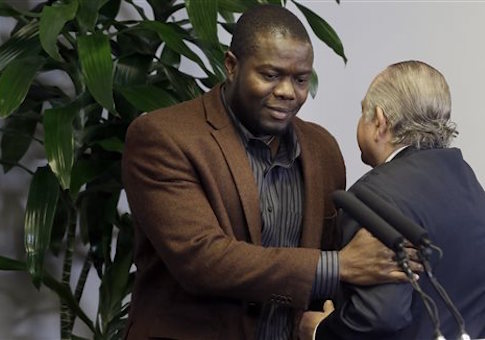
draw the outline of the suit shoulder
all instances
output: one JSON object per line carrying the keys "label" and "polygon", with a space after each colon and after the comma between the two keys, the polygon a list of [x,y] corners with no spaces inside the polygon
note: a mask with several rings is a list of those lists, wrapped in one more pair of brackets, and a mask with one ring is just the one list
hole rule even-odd
{"label": "suit shoulder", "polygon": [[325,128],[322,126],[316,123],[302,120],[302,119],[297,118],[295,121],[297,126],[302,130],[302,132],[310,134],[314,134],[321,137],[322,138],[329,138],[335,140],[334,136]]}
{"label": "suit shoulder", "polygon": [[335,137],[325,128],[318,124],[297,119],[295,123],[296,128],[299,130],[301,137],[305,139],[306,142],[310,144],[315,151],[320,150],[325,154],[329,156],[333,155],[333,157],[342,158],[340,148]]}
{"label": "suit shoulder", "polygon": [[140,132],[157,130],[158,131],[185,131],[190,130],[191,127],[196,127],[200,128],[205,121],[204,116],[204,109],[201,97],[198,97],[191,100],[179,103],[169,107],[159,109],[145,113],[134,119],[130,124],[128,128],[128,135],[133,129]]}

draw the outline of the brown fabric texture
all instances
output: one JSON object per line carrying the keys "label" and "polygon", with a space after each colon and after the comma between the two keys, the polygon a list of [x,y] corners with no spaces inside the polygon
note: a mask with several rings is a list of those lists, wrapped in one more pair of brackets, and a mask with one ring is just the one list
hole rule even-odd
{"label": "brown fabric texture", "polygon": [[295,118],[293,123],[302,149],[301,158],[305,191],[301,248],[261,248],[261,225],[258,192],[245,151],[238,135],[222,105],[219,86],[199,98],[140,116],[129,127],[123,157],[123,180],[135,224],[135,261],[137,270],[127,333],[127,339],[165,338],[180,339],[253,339],[258,316],[248,312],[248,305],[270,301],[287,304],[297,309],[305,309],[308,304],[321,244],[326,242],[326,223],[332,224],[335,211],[329,196],[335,190],[345,188],[345,170],[343,160],[334,138],[323,127]]}

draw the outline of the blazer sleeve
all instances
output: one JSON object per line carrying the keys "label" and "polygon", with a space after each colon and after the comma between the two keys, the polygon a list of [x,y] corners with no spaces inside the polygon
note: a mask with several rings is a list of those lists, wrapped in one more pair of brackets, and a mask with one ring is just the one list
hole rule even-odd
{"label": "blazer sleeve", "polygon": [[[323,339],[390,339],[411,323],[412,319],[411,308],[413,293],[413,287],[408,283],[398,283],[367,286],[358,286],[341,283],[336,303],[336,310],[317,327],[316,340]],[[347,244],[361,226],[346,213],[342,211],[338,221],[342,234],[343,244]]]}
{"label": "blazer sleeve", "polygon": [[320,250],[315,249],[293,248],[266,248],[238,240],[224,231],[211,205],[206,188],[208,184],[203,182],[180,141],[175,139],[172,133],[152,122],[146,115],[135,120],[128,130],[123,157],[123,178],[128,199],[137,227],[142,230],[173,277],[190,293],[201,296],[214,296],[262,302],[273,301],[299,308],[307,307]]}
{"label": "blazer sleeve", "polygon": [[401,331],[411,324],[412,318],[411,312],[412,294],[412,287],[406,283],[400,283],[398,284],[388,284],[365,287],[343,287],[343,300],[338,305],[335,311],[318,326],[316,339],[391,339]]}

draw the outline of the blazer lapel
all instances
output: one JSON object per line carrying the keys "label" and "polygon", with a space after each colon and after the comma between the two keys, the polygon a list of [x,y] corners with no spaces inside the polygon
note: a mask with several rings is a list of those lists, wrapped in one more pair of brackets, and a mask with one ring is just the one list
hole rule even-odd
{"label": "blazer lapel", "polygon": [[207,121],[214,129],[211,133],[220,147],[230,170],[239,195],[245,216],[252,244],[261,245],[261,231],[262,225],[260,213],[259,193],[255,181],[244,147],[235,128],[225,110],[220,97],[220,85],[203,97]]}
{"label": "blazer lapel", "polygon": [[304,190],[302,232],[300,246],[307,248],[320,248],[322,236],[324,220],[323,211],[324,197],[320,194],[324,192],[324,185],[322,181],[316,179],[321,177],[321,173],[315,166],[316,162],[311,159],[315,154],[314,147],[310,140],[306,139],[304,134],[296,123],[295,129],[301,149],[301,153],[300,157],[304,186]]}

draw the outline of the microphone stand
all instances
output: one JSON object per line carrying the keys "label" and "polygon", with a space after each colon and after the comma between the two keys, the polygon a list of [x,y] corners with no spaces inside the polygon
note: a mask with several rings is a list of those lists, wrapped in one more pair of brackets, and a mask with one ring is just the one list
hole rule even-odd
{"label": "microphone stand", "polygon": [[407,276],[414,290],[418,293],[422,300],[425,306],[427,312],[432,322],[434,330],[434,340],[447,340],[442,334],[440,330],[440,323],[438,310],[432,298],[423,291],[420,286],[416,279],[414,274],[411,269],[409,265],[409,260],[402,243],[400,243],[395,250],[397,262],[403,270]]}
{"label": "microphone stand", "polygon": [[432,248],[439,252],[441,258],[442,254],[442,250],[438,247],[434,245],[427,239],[423,239],[420,244],[418,248],[418,254],[419,258],[423,265],[425,271],[433,287],[445,304],[450,312],[453,316],[458,324],[460,333],[459,340],[470,340],[470,337],[467,333],[465,329],[465,322],[463,318],[459,312],[444,288],[433,274],[431,266],[429,259],[432,252]]}

